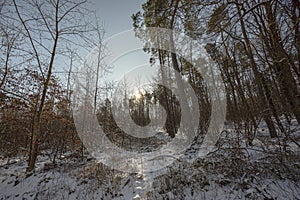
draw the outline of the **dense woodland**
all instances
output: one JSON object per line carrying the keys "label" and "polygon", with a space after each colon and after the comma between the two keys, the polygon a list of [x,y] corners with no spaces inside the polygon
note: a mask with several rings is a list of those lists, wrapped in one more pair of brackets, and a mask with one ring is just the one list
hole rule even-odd
{"label": "dense woodland", "polygon": [[[226,123],[241,135],[245,144],[251,146],[254,139],[259,136],[259,124],[265,124],[270,138],[282,138],[277,142],[291,142],[300,148],[299,126],[300,117],[300,0],[283,1],[279,0],[268,0],[264,1],[224,0],[213,1],[203,0],[148,0],[142,6],[142,11],[132,14],[133,28],[157,27],[166,28],[182,32],[195,40],[206,39],[205,49],[217,66],[225,86],[227,104]],[[99,50],[97,72],[99,79],[109,73],[110,68],[101,62],[106,54],[104,40],[105,30],[96,15],[88,9],[88,4],[84,1],[30,1],[5,1],[0,1],[0,31],[1,35],[0,80],[0,156],[7,158],[24,155],[28,158],[27,172],[33,171],[38,155],[47,155],[54,164],[60,156],[67,152],[72,156],[79,158],[83,156],[84,148],[77,134],[73,120],[71,107],[74,81],[71,76],[83,63],[85,54],[96,46]],[[158,63],[161,69],[156,79],[166,80],[171,77],[170,69],[175,69],[191,84],[197,95],[199,103],[199,111],[202,115],[199,124],[199,134],[204,134],[209,121],[211,107],[209,95],[201,74],[195,70],[191,64],[176,54],[158,49],[144,49],[151,56],[150,63]],[[158,103],[165,108],[168,116],[164,128],[171,138],[176,136],[176,132],[180,124],[180,106],[178,100],[167,88],[157,86],[141,93],[138,99],[133,96],[128,97],[128,103],[133,121],[142,126],[149,124],[149,114]],[[135,138],[119,130],[113,118],[109,98],[115,83],[104,83],[100,81],[96,84],[95,101],[95,108],[99,122],[107,132],[110,139],[125,148],[135,143]],[[142,34],[137,32],[139,39],[147,44]],[[160,119],[159,113],[154,115],[156,120]],[[126,146],[123,141],[131,141]],[[156,41],[160,40],[158,35]]]}

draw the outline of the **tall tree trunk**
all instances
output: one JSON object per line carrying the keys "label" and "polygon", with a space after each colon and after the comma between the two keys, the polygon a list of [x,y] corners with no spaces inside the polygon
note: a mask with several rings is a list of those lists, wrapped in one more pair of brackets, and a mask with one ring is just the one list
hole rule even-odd
{"label": "tall tree trunk", "polygon": [[[246,45],[246,51],[248,55],[250,62],[251,67],[254,73],[255,78],[258,88],[258,92],[261,105],[266,105],[267,109],[269,109],[269,106],[267,101],[265,95],[262,85],[262,74],[258,71],[256,62],[255,61],[251,46],[251,44],[247,34],[246,29],[243,18],[241,12],[241,10],[239,5],[236,5],[237,7],[240,23],[242,32]],[[264,112],[263,113],[263,118],[267,125],[270,133],[271,138],[272,137],[276,137],[277,135],[276,129],[271,117],[268,113]]]}
{"label": "tall tree trunk", "polygon": [[[181,72],[175,51],[174,40],[173,32],[171,30],[169,38],[170,40],[171,58],[174,70],[178,72],[176,74],[175,72],[175,77],[178,89],[179,95],[179,97],[181,101],[181,110],[185,112],[187,116],[185,119],[183,116],[183,120],[182,122],[185,128],[188,128],[191,122],[192,117],[191,112],[189,108],[187,99],[185,98],[186,96],[184,90],[182,79],[180,74]],[[175,18],[179,4],[179,1],[181,0],[177,0],[175,1],[174,10],[171,17],[170,25],[169,29],[173,30],[175,21]],[[171,7],[172,5],[174,1],[172,1]]]}
{"label": "tall tree trunk", "polygon": [[56,4],[56,12],[55,25],[56,23],[55,31],[55,35],[53,47],[51,52],[51,56],[48,68],[47,75],[46,79],[43,85],[43,89],[41,98],[39,106],[36,112],[35,119],[34,117],[33,124],[33,131],[31,144],[31,148],[27,170],[27,172],[30,172],[34,170],[35,165],[38,154],[38,150],[40,134],[41,122],[41,118],[43,110],[50,81],[52,75],[52,71],[54,62],[54,58],[55,58],[58,40],[59,36],[58,25],[59,21],[58,16],[58,11],[59,7],[58,6],[58,1]]}
{"label": "tall tree trunk", "polygon": [[295,36],[294,37],[295,42],[295,46],[297,50],[297,57],[298,65],[293,66],[294,70],[298,77],[299,80],[300,78],[300,26],[299,28],[300,20],[300,2],[297,0],[293,0],[293,5],[292,10],[291,17],[294,27],[293,26]]}
{"label": "tall tree trunk", "polygon": [[266,13],[268,23],[270,38],[271,39],[270,43],[270,47],[268,50],[273,61],[274,70],[282,91],[290,107],[291,112],[293,112],[297,121],[300,125],[300,110],[299,91],[297,85],[290,68],[289,58],[286,56],[287,54],[284,48],[279,32],[275,14],[273,12],[272,7],[270,2],[266,2],[264,5]]}

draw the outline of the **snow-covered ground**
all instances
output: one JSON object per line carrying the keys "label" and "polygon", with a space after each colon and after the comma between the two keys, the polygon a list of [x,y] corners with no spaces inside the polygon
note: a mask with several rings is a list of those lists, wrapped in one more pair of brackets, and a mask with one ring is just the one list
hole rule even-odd
{"label": "snow-covered ground", "polygon": [[156,172],[140,174],[129,174],[111,169],[92,159],[83,159],[65,158],[57,161],[57,165],[50,165],[47,157],[39,156],[35,173],[26,177],[26,158],[20,157],[10,159],[9,163],[2,157],[0,165],[0,199],[126,199],[210,199],[300,199],[300,149],[296,144],[290,141],[282,141],[270,139],[267,134],[260,133],[253,141],[253,146],[247,146],[241,137],[235,131],[229,131],[220,141],[215,149],[205,157],[197,158],[197,144],[188,150],[184,156],[165,169]]}

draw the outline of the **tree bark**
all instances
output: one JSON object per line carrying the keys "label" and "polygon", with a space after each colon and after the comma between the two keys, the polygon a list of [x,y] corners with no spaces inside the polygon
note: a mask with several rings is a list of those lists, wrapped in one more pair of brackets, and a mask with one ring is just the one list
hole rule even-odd
{"label": "tree bark", "polygon": [[[265,93],[262,86],[262,74],[258,71],[256,62],[255,61],[251,46],[251,44],[247,34],[246,29],[243,18],[242,17],[240,6],[237,4],[237,8],[240,22],[242,32],[246,45],[246,51],[248,55],[250,62],[250,64],[254,73],[255,78],[258,88],[259,100],[260,98],[261,105],[266,105],[268,111],[269,107],[269,106],[265,96]],[[277,135],[276,129],[271,117],[268,113],[263,112],[263,118],[265,121],[267,125],[270,132],[270,136],[272,137],[276,137]]]}
{"label": "tree bark", "polygon": [[290,64],[286,55],[287,54],[282,43],[277,24],[275,15],[272,10],[272,6],[271,6],[270,2],[266,2],[264,5],[267,17],[268,24],[270,37],[271,38],[270,43],[270,48],[268,50],[273,60],[273,64],[275,73],[280,85],[283,94],[290,107],[291,112],[293,113],[299,125],[300,123],[300,100],[299,102],[300,95],[298,90],[297,85],[290,68]]}

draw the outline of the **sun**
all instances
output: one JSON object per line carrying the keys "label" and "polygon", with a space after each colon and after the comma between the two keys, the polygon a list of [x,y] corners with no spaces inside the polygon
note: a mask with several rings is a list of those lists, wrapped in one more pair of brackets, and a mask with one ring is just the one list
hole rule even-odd
{"label": "sun", "polygon": [[137,100],[141,99],[142,96],[141,93],[139,93],[135,94],[136,101]]}

